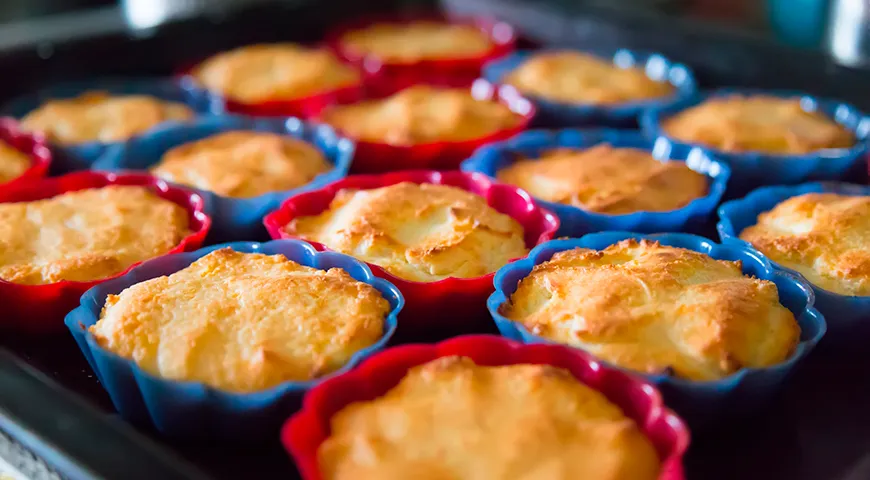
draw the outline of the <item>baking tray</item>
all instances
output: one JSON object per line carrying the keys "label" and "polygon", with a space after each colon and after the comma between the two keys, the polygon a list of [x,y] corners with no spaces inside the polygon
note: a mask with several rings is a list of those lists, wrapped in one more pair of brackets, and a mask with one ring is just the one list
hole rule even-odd
{"label": "baking tray", "polygon": [[[134,428],[116,417],[108,398],[69,335],[30,337],[6,333],[0,342],[0,452],[0,468],[15,468],[27,479],[131,479],[215,478],[219,479],[296,478],[295,468],[274,440],[263,444],[170,441],[145,428]],[[870,360],[822,353],[812,355],[778,399],[757,415],[719,429],[693,433],[693,443],[686,461],[689,479],[743,479],[854,480],[870,478]],[[531,44],[607,48],[620,46],[660,51],[693,67],[704,87],[743,85],[770,88],[795,88],[815,94],[837,97],[868,109],[870,98],[863,93],[870,80],[870,72],[838,67],[820,52],[791,50],[756,35],[668,18],[654,18],[622,10],[531,1],[445,0],[441,7],[463,13],[489,13],[517,25]],[[41,84],[96,75],[130,75],[169,74],[192,59],[235,46],[258,41],[283,40],[314,42],[334,23],[361,13],[430,6],[429,2],[347,1],[292,1],[240,11],[231,17],[192,19],[136,34],[114,33],[4,52],[0,57],[0,71],[16,73],[0,76],[0,101]],[[716,239],[710,224],[703,233]]]}

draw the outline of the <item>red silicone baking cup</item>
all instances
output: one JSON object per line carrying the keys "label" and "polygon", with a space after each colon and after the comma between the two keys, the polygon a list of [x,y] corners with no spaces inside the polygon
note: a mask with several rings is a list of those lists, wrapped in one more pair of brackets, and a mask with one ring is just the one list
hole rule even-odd
{"label": "red silicone baking cup", "polygon": [[[423,82],[435,81],[455,85],[467,85],[479,77],[483,64],[515,51],[517,36],[514,28],[508,24],[486,17],[460,17],[450,18],[431,14],[429,15],[405,15],[369,16],[340,25],[327,35],[326,42],[341,58],[357,66],[363,72],[369,93],[379,96],[388,95],[408,86]],[[397,24],[407,24],[421,21],[432,21],[453,24],[473,25],[489,37],[493,45],[491,49],[482,55],[439,59],[429,59],[410,61],[386,61],[374,55],[367,55],[342,42],[343,36],[351,31],[382,23]]]}
{"label": "red silicone baking cup", "polygon": [[[201,246],[211,225],[211,220],[203,211],[204,207],[202,198],[194,192],[171,185],[155,177],[138,174],[117,174],[102,172],[83,171],[54,178],[31,182],[0,191],[0,203],[32,201],[53,197],[63,193],[112,185],[134,185],[147,187],[159,196],[182,206],[187,210],[190,229],[194,231],[168,253],[175,253],[195,250]],[[63,316],[77,306],[81,295],[91,287],[106,280],[126,274],[135,264],[116,275],[100,280],[84,282],[66,281],[41,285],[22,285],[0,280],[0,303],[3,307],[2,327],[33,333],[48,333],[64,329]]]}
{"label": "red silicone baking cup", "polygon": [[[552,238],[559,227],[559,220],[553,213],[539,207],[527,193],[513,186],[498,183],[481,174],[463,172],[406,171],[388,174],[350,176],[319,189],[295,195],[284,202],[281,207],[264,218],[264,223],[272,239],[291,238],[306,239],[288,234],[283,228],[296,217],[317,215],[327,210],[335,195],[342,189],[374,189],[402,182],[441,184],[457,187],[484,197],[491,207],[514,218],[523,226],[526,245],[529,249]],[[405,297],[406,305],[400,317],[399,332],[450,330],[470,331],[490,321],[486,309],[486,299],[494,290],[493,281],[494,273],[474,278],[459,278],[451,277],[435,282],[416,282],[396,277],[378,266],[368,263],[373,272],[397,286]],[[310,241],[319,250],[329,250],[325,245]]]}
{"label": "red silicone baking cup", "polygon": [[[481,100],[495,100],[505,105],[522,118],[514,127],[501,130],[489,135],[470,140],[454,142],[447,141],[408,145],[401,145],[364,141],[356,138],[339,128],[335,130],[356,142],[356,151],[351,169],[353,173],[376,173],[401,170],[431,169],[436,170],[457,170],[461,162],[470,157],[475,150],[486,144],[507,139],[525,130],[533,119],[536,112],[533,103],[524,97],[513,87],[506,85],[494,85],[483,79],[478,79],[469,87],[474,97]],[[435,82],[424,82],[430,84],[445,87],[454,86]]]}
{"label": "red silicone baking cup", "polygon": [[586,354],[564,346],[539,344],[527,345],[514,342],[501,337],[479,335],[459,337],[433,345],[409,345],[390,348],[372,356],[356,368],[342,375],[329,379],[313,389],[305,396],[301,410],[285,423],[281,436],[282,442],[294,460],[303,480],[322,480],[317,463],[317,449],[329,436],[331,417],[347,405],[356,402],[372,400],[386,393],[404,377],[409,369],[441,357],[452,356],[470,357],[477,364],[491,366],[522,364],[545,364],[566,369],[584,384],[602,393],[634,420],[657,449],[662,467],[658,480],[684,480],[682,459],[690,441],[690,435],[683,421],[664,406],[661,395],[652,385],[618,370],[607,368]]}
{"label": "red silicone baking cup", "polygon": [[24,132],[14,118],[4,117],[0,119],[0,140],[13,148],[26,155],[31,161],[30,167],[19,176],[5,183],[0,183],[0,189],[12,188],[25,183],[40,179],[46,176],[52,161],[52,154],[45,139],[42,135]]}
{"label": "red silicone baking cup", "polygon": [[219,92],[210,91],[200,85],[189,75],[194,67],[189,67],[181,70],[180,76],[186,89],[190,91],[203,93],[209,96],[213,102],[217,102],[226,112],[258,117],[296,117],[306,120],[318,116],[323,109],[334,104],[344,104],[357,102],[365,98],[366,94],[364,79],[360,78],[359,82],[332,90],[321,92],[313,95],[291,99],[276,99],[253,103],[242,102],[225,97]]}

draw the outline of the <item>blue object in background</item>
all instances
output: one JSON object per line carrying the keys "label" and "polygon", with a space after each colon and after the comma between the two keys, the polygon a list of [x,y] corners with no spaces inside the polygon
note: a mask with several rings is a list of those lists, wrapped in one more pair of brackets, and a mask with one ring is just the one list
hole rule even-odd
{"label": "blue object in background", "polygon": [[768,21],[774,34],[778,40],[795,47],[809,48],[818,47],[821,43],[824,34],[829,6],[828,0],[767,0],[766,5]]}
{"label": "blue object in background", "polygon": [[205,212],[214,220],[208,243],[268,238],[261,220],[269,212],[278,208],[284,200],[303,191],[319,188],[346,176],[350,168],[354,152],[354,142],[339,135],[328,125],[303,122],[295,118],[267,118],[259,119],[227,115],[204,117],[190,123],[165,125],[127,142],[116,145],[107,150],[93,166],[95,170],[119,171],[126,170],[146,170],[157,164],[165,153],[175,147],[227,131],[246,130],[284,134],[308,142],[315,146],[335,168],[319,175],[306,185],[287,191],[273,192],[250,198],[237,198],[225,197],[206,190],[193,189],[200,193],[205,202]]}
{"label": "blue object in background", "polygon": [[774,282],[778,289],[781,303],[793,313],[801,329],[800,342],[790,357],[782,363],[766,368],[744,368],[733,374],[719,380],[703,382],[686,380],[665,374],[644,374],[644,378],[660,388],[668,405],[683,417],[692,428],[704,428],[731,418],[751,413],[766,404],[776,393],[799,362],[809,354],[826,332],[825,318],[813,307],[814,297],[811,286],[801,278],[777,269],[762,255],[755,250],[736,245],[721,245],[702,237],[678,233],[647,235],[625,232],[606,232],[586,235],[581,238],[553,240],[537,246],[524,258],[498,269],[494,279],[495,291],[488,299],[487,306],[502,335],[526,343],[555,343],[529,332],[524,326],[501,315],[500,308],[516,290],[519,282],[531,272],[534,266],[549,260],[555,253],[580,247],[598,250],[602,250],[625,239],[645,239],[654,240],[666,245],[697,251],[721,260],[742,261],[743,273]]}
{"label": "blue object in background", "polygon": [[[102,283],[86,292],[81,299],[81,304],[67,315],[65,322],[82,352],[121,415],[129,421],[154,425],[159,432],[171,436],[234,439],[241,442],[251,442],[276,435],[282,424],[298,407],[304,394],[323,380],[347,371],[365,358],[386,346],[397,328],[397,316],[405,304],[402,295],[394,285],[375,276],[365,264],[349,256],[332,252],[318,252],[309,244],[296,240],[278,240],[265,243],[241,242],[212,246],[192,252],[170,255],[147,261],[122,276]],[[389,301],[391,309],[385,320],[383,337],[376,343],[356,353],[345,366],[323,377],[308,381],[291,381],[256,393],[240,393],[228,392],[197,382],[176,381],[160,378],[144,371],[131,360],[119,356],[101,347],[87,329],[97,322],[108,294],[118,294],[128,287],[146,280],[174,273],[185,268],[198,259],[224,246],[245,253],[281,254],[296,263],[320,269],[341,268],[357,280],[372,285]]]}
{"label": "blue object in background", "polygon": [[[157,77],[155,78],[112,78],[94,79],[63,83],[39,90],[34,93],[18,97],[3,106],[0,110],[4,116],[11,116],[19,120],[49,100],[73,98],[90,91],[101,91],[116,95],[149,95],[164,100],[186,104],[198,115],[223,114],[223,106],[205,95],[193,93],[184,88],[179,81],[167,78]],[[52,145],[56,154],[52,167],[52,173],[59,174],[88,169],[108,148],[120,142],[105,143],[93,141],[75,145]]]}

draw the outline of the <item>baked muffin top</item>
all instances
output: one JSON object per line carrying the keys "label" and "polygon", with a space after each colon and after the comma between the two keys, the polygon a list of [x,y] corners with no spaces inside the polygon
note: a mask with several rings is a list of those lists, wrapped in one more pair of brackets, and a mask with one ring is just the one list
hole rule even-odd
{"label": "baked muffin top", "polygon": [[365,141],[401,145],[411,145],[443,141],[466,141],[486,136],[518,125],[523,118],[498,101],[475,99],[467,88],[439,88],[426,85],[416,85],[403,90],[385,99],[361,101],[355,104],[330,106],[323,113],[323,120],[352,138]]}
{"label": "baked muffin top", "polygon": [[843,295],[870,296],[870,196],[853,196],[830,193],[810,193],[785,199],[769,211],[760,214],[755,225],[748,227],[740,233],[740,238],[750,243],[773,261],[797,271],[818,287]]}
{"label": "baked muffin top", "polygon": [[187,211],[181,206],[156,195],[143,186],[112,186],[68,192],[45,200],[11,203],[0,203],[0,279],[15,283],[29,285],[47,284],[64,280],[77,281],[93,281],[118,274],[134,264],[169,252],[190,234]]}
{"label": "baked muffin top", "polygon": [[545,99],[565,103],[592,104],[612,104],[646,100],[672,95],[676,89],[668,83],[653,80],[640,68],[621,68],[608,61],[583,53],[571,51],[535,53],[501,80],[524,93]]}
{"label": "baked muffin top", "polygon": [[288,136],[275,133],[250,131],[230,131],[217,134],[173,148],[165,153],[158,164],[151,169],[152,173],[168,181],[210,191],[227,197],[248,198],[271,192],[291,190],[306,184],[320,174],[333,168],[317,148],[307,142]]}
{"label": "baked muffin top", "polygon": [[24,117],[21,121],[22,128],[28,131],[41,132],[51,141],[63,145],[72,145],[90,142],[109,143],[123,141],[140,134],[166,121],[182,121],[192,119],[195,114],[189,107],[181,103],[167,101],[148,95],[114,95],[101,91],[90,91],[73,98],[50,100]]}
{"label": "baked muffin top", "polygon": [[487,54],[494,46],[489,36],[474,25],[454,24],[431,21],[418,21],[409,23],[378,23],[344,33],[340,39],[343,47],[358,53],[372,56],[386,63],[408,63],[417,61],[475,57]]}
{"label": "baked muffin top", "polygon": [[368,190],[340,190],[325,211],[319,215],[298,217],[283,228],[290,234],[325,245],[329,248],[379,266],[395,276],[411,281],[434,282],[448,277],[473,278],[489,274],[510,261],[526,254],[523,228],[517,221],[487,205],[484,198],[455,187],[441,185],[403,182],[389,186]]}
{"label": "baked muffin top", "polygon": [[655,449],[636,424],[603,395],[575,379],[568,371],[547,365],[476,366],[469,358],[445,357],[411,369],[396,387],[375,400],[351,404],[332,417],[330,437],[318,449],[318,462],[324,480],[370,479],[397,480],[410,478],[430,480],[567,480],[584,479],[607,480],[653,480],[659,477],[660,463]]}
{"label": "baked muffin top", "polygon": [[383,334],[384,321],[390,309],[388,301],[372,286],[355,280],[346,271],[336,268],[324,271],[300,265],[281,255],[242,253],[224,247],[205,256],[178,272],[138,283],[115,295],[108,296],[99,321],[88,329],[102,347],[135,362],[143,370],[165,379],[201,382],[225,391],[246,393],[264,390],[284,382],[310,380],[340,368],[358,351],[376,343]]}
{"label": "baked muffin top", "polygon": [[760,368],[775,365],[787,359],[799,343],[800,329],[792,313],[779,303],[776,284],[743,275],[740,262],[716,260],[704,254],[648,241],[624,240],[601,251],[580,248],[557,253],[548,261],[535,266],[500,311],[504,316],[523,325],[536,335],[581,348],[613,364],[645,373],[669,373],[685,379],[700,381],[718,380],[745,367]]}
{"label": "baked muffin top", "polygon": [[29,157],[0,139],[0,184],[12,181],[26,172],[31,167],[31,161]]}
{"label": "baked muffin top", "polygon": [[708,190],[707,177],[692,170],[682,161],[657,161],[649,152],[631,148],[615,148],[607,144],[601,144],[587,149],[558,148],[544,151],[539,158],[520,160],[496,173],[498,180],[522,188],[541,200],[569,205],[593,212],[618,215],[641,211],[667,211],[681,208],[693,200],[705,196]]}
{"label": "baked muffin top", "polygon": [[712,147],[729,152],[743,152],[754,151],[773,154],[803,154],[829,148],[851,148],[855,143],[855,138],[850,131],[818,111],[807,111],[803,109],[799,98],[782,98],[760,95],[749,96],[731,95],[732,96],[710,98],[663,121],[662,128],[666,134],[680,141]]}
{"label": "baked muffin top", "polygon": [[324,49],[313,49],[290,43],[276,43],[245,46],[218,54],[204,61],[192,70],[191,75],[199,84],[232,100],[248,103],[255,103],[273,100],[294,100],[354,85],[360,82],[360,74],[353,68],[344,64],[330,52]]}

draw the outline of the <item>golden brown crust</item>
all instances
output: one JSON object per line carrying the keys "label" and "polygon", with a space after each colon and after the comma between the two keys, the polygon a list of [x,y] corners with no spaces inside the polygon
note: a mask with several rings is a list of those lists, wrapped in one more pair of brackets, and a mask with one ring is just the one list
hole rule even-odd
{"label": "golden brown crust", "polygon": [[0,139],[0,184],[12,181],[27,171],[31,165],[31,161],[29,157]]}
{"label": "golden brown crust", "polygon": [[407,280],[426,282],[437,281],[448,277],[471,278],[489,274],[513,259],[527,254],[522,226],[514,219],[488,206],[483,198],[455,187],[431,184],[403,183],[371,190],[342,190],[338,192],[327,210],[319,215],[298,217],[283,228],[290,234],[325,245],[332,249],[380,266],[392,274]]}
{"label": "golden brown crust", "polygon": [[431,480],[461,479],[468,480],[568,480],[584,479],[607,480],[654,480],[659,476],[660,464],[654,447],[637,426],[603,395],[578,381],[567,371],[547,365],[476,366],[469,358],[445,357],[411,369],[400,383],[383,396],[371,401],[351,404],[332,417],[331,435],[318,449],[318,461],[324,480],[403,480],[411,478]]}
{"label": "golden brown crust", "polygon": [[755,225],[748,227],[740,233],[740,238],[750,243],[773,261],[799,272],[815,285],[838,294],[866,296],[870,294],[870,214],[870,196],[852,196],[829,193],[809,193],[784,200],[771,210],[760,214]]}
{"label": "golden brown crust", "polygon": [[24,117],[21,121],[22,128],[28,131],[42,132],[49,140],[60,144],[71,145],[89,142],[111,143],[125,140],[142,133],[166,121],[179,121],[188,120],[194,117],[194,112],[184,104],[166,101],[147,95],[113,95],[100,91],[91,91],[70,99],[50,100]]}
{"label": "golden brown crust", "polygon": [[690,169],[685,163],[677,161],[658,161],[646,151],[628,148],[614,148],[607,144],[602,144],[584,150],[561,148],[544,151],[538,159],[523,159],[497,172],[498,181],[516,185],[542,200],[570,205],[589,211],[615,215],[643,211],[668,211],[683,207],[693,200],[705,196],[708,190],[706,177]]}
{"label": "golden brown crust", "polygon": [[390,309],[389,304],[373,286],[355,280],[346,272],[337,268],[324,271],[300,265],[283,256],[243,253],[224,248],[204,256],[183,270],[136,284],[115,295],[109,295],[98,322],[89,329],[102,347],[133,361],[147,372],[171,380],[201,382],[226,391],[245,393],[263,390],[284,382],[309,380],[336,370],[349,361],[354,353],[375,343],[383,334],[384,320]]}
{"label": "golden brown crust", "polygon": [[363,28],[350,31],[342,35],[340,42],[344,47],[356,52],[373,56],[386,63],[396,62],[407,63],[416,61],[474,57],[484,55],[494,47],[488,35],[475,26],[426,21],[419,21],[405,24],[385,23],[377,23]]}
{"label": "golden brown crust", "polygon": [[324,49],[312,49],[289,43],[259,44],[242,47],[218,54],[201,63],[191,72],[191,76],[207,89],[234,100],[247,103],[255,103],[273,100],[293,100],[358,84],[361,78],[356,70],[342,63],[335,55]]}
{"label": "golden brown crust", "polygon": [[331,169],[331,165],[315,147],[301,140],[275,133],[248,131],[229,131],[178,146],[165,153],[159,163],[152,168],[152,173],[171,182],[178,183],[209,191],[228,197],[248,198],[271,192],[289,190],[305,185],[318,175]]}
{"label": "golden brown crust", "polygon": [[855,138],[850,131],[819,112],[808,112],[801,108],[800,98],[786,99],[761,95],[753,96],[732,95],[727,97],[713,98],[677,114],[663,122],[662,129],[668,135],[680,141],[708,146],[729,152],[743,152],[754,151],[776,154],[802,154],[830,148],[851,148],[855,143]]}
{"label": "golden brown crust", "polygon": [[418,85],[406,89],[385,99],[364,101],[350,105],[339,105],[328,108],[323,113],[323,120],[351,137],[359,140],[397,145],[411,145],[442,141],[464,141],[483,137],[518,125],[523,118],[498,101],[475,99],[468,89],[458,88],[447,89]]}
{"label": "golden brown crust", "polygon": [[566,103],[601,104],[612,104],[653,99],[671,95],[675,88],[666,82],[659,82],[649,78],[641,68],[620,68],[612,63],[587,54],[571,51],[536,53],[505,77],[502,82],[515,87],[523,93],[554,101]]}
{"label": "golden brown crust", "polygon": [[52,283],[63,280],[92,281],[116,275],[135,263],[167,253],[189,235],[188,214],[183,207],[159,197],[144,187],[132,186],[110,186],[102,188],[76,191],[37,201],[12,203],[0,203],[0,279],[19,284],[32,285]]}
{"label": "golden brown crust", "polygon": [[624,240],[601,251],[579,248],[558,253],[550,260],[536,266],[528,277],[524,278],[501,312],[507,318],[521,323],[537,335],[581,348],[613,364],[646,373],[672,372],[682,378],[703,381],[720,379],[745,367],[762,368],[782,362],[792,353],[799,340],[800,330],[792,313],[779,303],[777,287],[772,282],[743,276],[739,262],[719,261],[700,253],[647,241]]}

